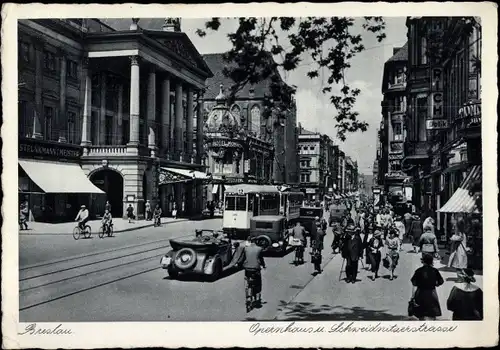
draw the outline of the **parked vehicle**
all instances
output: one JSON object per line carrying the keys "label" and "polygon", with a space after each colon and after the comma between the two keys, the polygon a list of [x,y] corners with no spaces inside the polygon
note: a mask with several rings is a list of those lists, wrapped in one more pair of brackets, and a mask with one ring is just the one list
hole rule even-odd
{"label": "parked vehicle", "polygon": [[300,210],[300,215],[299,220],[306,230],[306,231],[310,233],[315,232],[315,222],[314,222],[316,217],[321,218],[324,216],[324,212],[323,208],[319,207],[302,207]]}
{"label": "parked vehicle", "polygon": [[238,268],[242,262],[244,247],[237,242],[233,243],[230,239],[223,236],[222,231],[206,230],[197,230],[195,238],[185,238],[171,239],[170,244],[172,249],[162,258],[160,263],[162,268],[167,270],[170,277],[176,278],[181,274],[192,274],[204,276],[213,281],[219,279],[222,273],[230,269]]}
{"label": "parked vehicle", "polygon": [[329,212],[329,223],[330,227],[333,227],[334,223],[341,223],[345,215],[348,210],[347,205],[341,202],[337,202],[330,205]]}
{"label": "parked vehicle", "polygon": [[272,215],[267,215],[265,216],[261,216],[253,217],[250,221],[250,236],[256,238],[256,244],[262,247],[266,252],[271,251],[282,252],[282,253],[286,252],[288,244],[287,240],[289,235],[287,230],[285,217]]}

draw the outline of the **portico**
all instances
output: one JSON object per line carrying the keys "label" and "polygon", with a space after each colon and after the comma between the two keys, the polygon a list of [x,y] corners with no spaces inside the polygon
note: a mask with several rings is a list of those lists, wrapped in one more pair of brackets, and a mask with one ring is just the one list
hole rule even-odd
{"label": "portico", "polygon": [[[153,206],[158,203],[162,206],[163,212],[168,214],[176,206],[180,215],[191,215],[202,210],[202,184],[197,182],[159,181],[166,167],[194,171],[205,171],[201,163],[202,143],[193,146],[194,132],[198,133],[196,140],[203,140],[203,120],[200,108],[205,79],[213,75],[186,35],[180,32],[142,30],[131,27],[129,31],[101,33],[89,33],[86,39],[87,51],[83,69],[82,90],[85,96],[84,100],[82,124],[82,166],[91,180],[100,172],[110,170],[123,176],[122,213],[128,205],[132,204],[138,217],[143,216],[145,201],[149,200]],[[105,203],[98,202],[93,210],[100,211]],[[98,187],[106,188],[101,179]]]}

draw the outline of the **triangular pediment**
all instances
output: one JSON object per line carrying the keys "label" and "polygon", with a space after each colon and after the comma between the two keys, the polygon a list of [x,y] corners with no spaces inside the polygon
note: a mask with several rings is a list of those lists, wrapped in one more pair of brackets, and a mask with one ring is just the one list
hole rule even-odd
{"label": "triangular pediment", "polygon": [[208,76],[212,76],[212,72],[200,54],[185,33],[179,32],[151,31],[144,31],[145,34],[159,42],[169,51],[179,58],[179,60],[186,64],[205,72]]}

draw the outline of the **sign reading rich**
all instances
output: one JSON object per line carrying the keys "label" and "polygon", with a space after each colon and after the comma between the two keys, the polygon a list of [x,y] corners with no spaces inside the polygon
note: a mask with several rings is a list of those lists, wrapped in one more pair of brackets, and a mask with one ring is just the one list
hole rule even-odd
{"label": "sign reading rich", "polygon": [[76,145],[63,144],[50,142],[41,140],[28,139],[20,138],[19,141],[19,156],[36,157],[52,158],[61,159],[79,159],[81,155],[81,147]]}

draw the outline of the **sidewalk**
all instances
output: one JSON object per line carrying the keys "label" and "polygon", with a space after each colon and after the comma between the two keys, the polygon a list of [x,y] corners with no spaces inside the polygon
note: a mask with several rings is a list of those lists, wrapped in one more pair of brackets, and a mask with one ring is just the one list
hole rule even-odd
{"label": "sidewalk", "polygon": [[[71,235],[76,225],[76,222],[59,223],[55,224],[38,222],[28,222],[29,229],[25,231],[25,230],[19,231],[19,235]],[[154,226],[153,221],[137,220],[130,223],[126,219],[118,218],[113,218],[114,233],[131,231]],[[92,220],[88,222],[91,227],[93,233],[97,233],[101,225],[101,220]],[[161,218],[162,225],[179,222],[188,221],[188,219]]]}
{"label": "sidewalk", "polygon": [[[397,278],[392,281],[388,280],[390,272],[381,266],[379,272],[380,278],[374,281],[370,280],[371,272],[365,270],[360,262],[356,284],[347,284],[344,280],[346,274],[342,273],[342,280],[339,280],[339,274],[342,264],[342,259],[338,254],[325,266],[322,274],[318,275],[292,300],[279,310],[275,319],[291,321],[307,320],[311,321],[354,320],[417,320],[407,316],[407,308],[412,288],[410,280],[415,270],[421,266],[420,254],[413,254],[411,244],[404,244],[395,274]],[[456,274],[440,262],[436,262],[435,267],[439,269],[445,283],[437,289],[442,312],[441,320],[451,320],[452,314],[446,307],[446,301],[456,279]],[[483,280],[481,275],[476,275],[476,284],[482,288]],[[330,254],[328,247],[322,255]]]}

